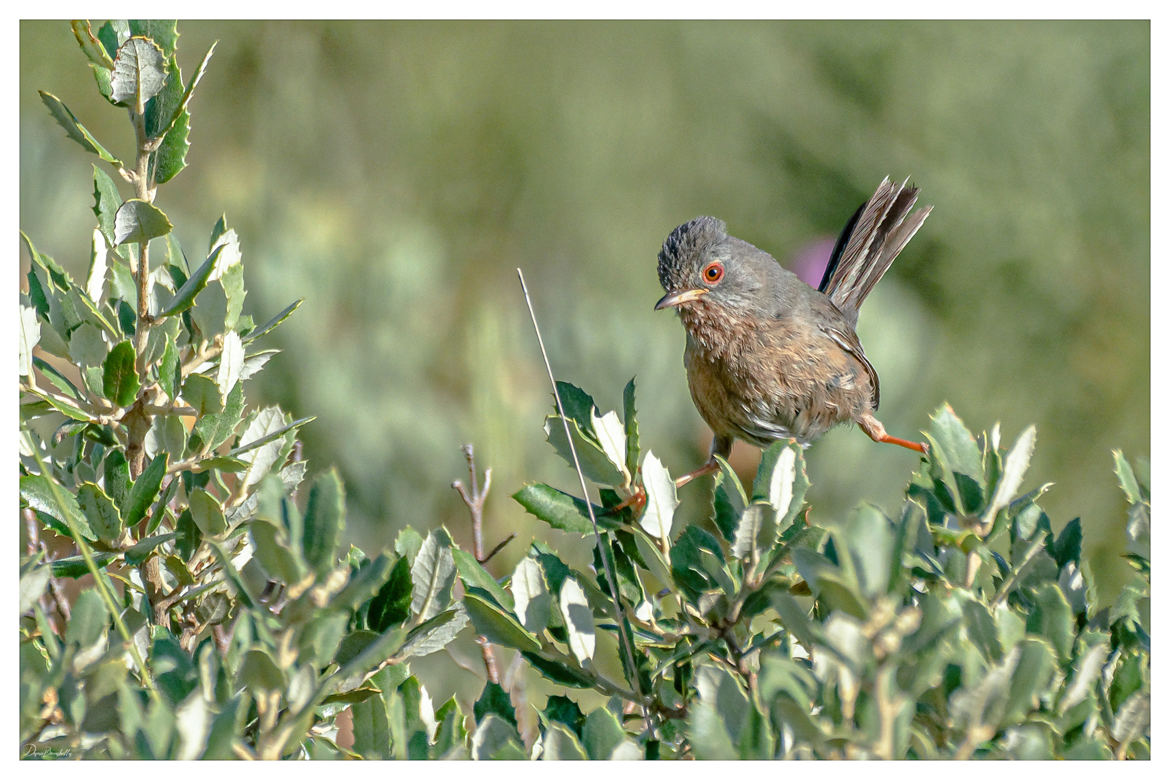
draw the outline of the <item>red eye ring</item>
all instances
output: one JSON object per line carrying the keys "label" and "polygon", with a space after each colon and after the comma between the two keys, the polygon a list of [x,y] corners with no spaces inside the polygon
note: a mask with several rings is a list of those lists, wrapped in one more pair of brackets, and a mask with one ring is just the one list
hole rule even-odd
{"label": "red eye ring", "polygon": [[709,284],[718,284],[724,276],[724,268],[720,262],[716,261],[709,264],[703,269],[702,274],[703,279]]}

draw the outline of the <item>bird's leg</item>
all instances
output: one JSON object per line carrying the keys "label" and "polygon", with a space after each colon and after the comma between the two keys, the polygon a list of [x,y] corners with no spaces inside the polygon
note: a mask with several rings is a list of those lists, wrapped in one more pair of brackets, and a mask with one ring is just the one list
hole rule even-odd
{"label": "bird's leg", "polygon": [[871,415],[867,414],[857,419],[862,430],[874,441],[880,443],[892,443],[924,454],[928,451],[925,443],[915,442],[889,435],[886,431],[883,424]]}
{"label": "bird's leg", "polygon": [[[729,437],[721,437],[717,435],[713,440],[708,461],[698,468],[676,479],[675,484],[676,488],[682,487],[694,479],[717,472],[719,467],[714,455],[718,454],[725,459],[730,451],[733,439]],[[633,507],[636,515],[645,503],[647,497],[644,487],[638,486],[631,495],[619,504],[608,509],[605,514],[615,514],[628,507]]]}
{"label": "bird's leg", "polygon": [[729,455],[734,439],[730,437],[716,434],[713,439],[710,449],[709,459],[704,465],[676,479],[675,484],[676,488],[683,486],[696,478],[715,473],[720,469],[714,456],[718,455],[726,460]]}

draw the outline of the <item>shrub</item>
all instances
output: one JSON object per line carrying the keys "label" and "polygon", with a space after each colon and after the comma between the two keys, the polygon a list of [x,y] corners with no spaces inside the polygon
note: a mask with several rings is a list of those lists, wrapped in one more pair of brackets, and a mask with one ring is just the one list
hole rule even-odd
{"label": "shrub", "polygon": [[[597,487],[598,502],[542,484],[526,484],[513,496],[525,510],[555,528],[594,543],[592,567],[574,567],[553,546],[535,541],[511,574],[499,579],[488,573],[480,526],[489,478],[460,487],[472,515],[476,548],[462,551],[444,529],[400,532],[392,548],[371,556],[345,544],[345,489],[332,469],[308,482],[296,432],[308,422],[276,407],[250,408],[244,387],[274,355],[262,339],[297,309],[295,302],[259,325],[246,313],[240,240],[223,218],[212,228],[207,251],[190,262],[156,200],[158,188],[186,168],[192,97],[212,51],[185,82],[178,66],[175,22],[73,23],[103,98],[129,113],[136,159],[126,164],[110,153],[58,98],[40,93],[70,139],[95,155],[132,189],[127,198],[104,167],[94,166],[94,235],[83,285],[23,236],[30,265],[20,303],[20,490],[24,532],[20,572],[20,735],[23,755],[125,758],[789,758],[1148,758],[1150,750],[1149,467],[1115,454],[1116,473],[1129,506],[1125,527],[1132,573],[1115,602],[1102,604],[1084,556],[1079,519],[1056,531],[1038,503],[1048,486],[1021,492],[1036,436],[1031,427],[1004,449],[997,429],[974,437],[947,405],[936,411],[926,432],[931,450],[912,475],[896,517],[865,503],[843,520],[817,516],[804,502],[809,483],[800,447],[789,441],[768,447],[750,486],[721,461],[709,520],[690,526],[676,521],[675,482],[639,436],[633,380],[625,388],[623,413],[601,413],[585,390],[559,382],[557,410],[545,421],[550,444]],[[480,638],[487,680],[474,704],[450,699],[436,707],[408,661],[443,649],[470,623]],[[557,691],[543,702],[525,703],[522,674],[499,678],[496,650],[547,681]]]}

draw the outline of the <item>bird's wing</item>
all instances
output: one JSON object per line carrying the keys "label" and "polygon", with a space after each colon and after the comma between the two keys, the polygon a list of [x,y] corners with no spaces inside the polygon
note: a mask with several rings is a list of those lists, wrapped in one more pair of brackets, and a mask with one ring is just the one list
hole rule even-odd
{"label": "bird's wing", "polygon": [[879,379],[876,371],[865,355],[861,343],[854,332],[823,325],[819,329],[861,364],[870,380],[873,389],[872,398],[874,412],[878,409],[880,400]]}

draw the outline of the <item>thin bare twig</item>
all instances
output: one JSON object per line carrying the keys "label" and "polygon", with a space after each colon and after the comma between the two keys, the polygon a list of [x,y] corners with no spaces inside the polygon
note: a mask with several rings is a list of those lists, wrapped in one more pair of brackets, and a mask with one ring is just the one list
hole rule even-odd
{"label": "thin bare twig", "polygon": [[[485,469],[482,490],[479,483],[474,460],[474,450],[471,443],[463,445],[462,450],[467,461],[469,473],[470,490],[459,480],[452,481],[452,486],[460,495],[470,513],[473,539],[473,554],[477,562],[483,564],[512,538],[514,534],[498,545],[490,554],[485,556],[483,549],[483,535],[482,531],[484,506],[491,486],[491,468]],[[476,640],[480,646],[488,681],[499,685],[500,676],[492,645],[485,636],[479,635]]]}

